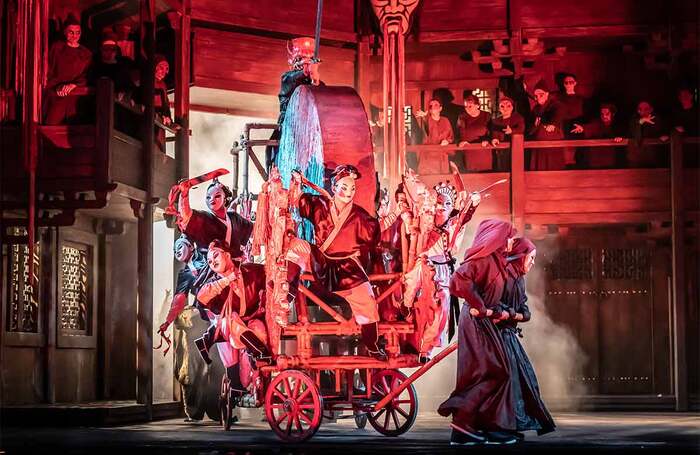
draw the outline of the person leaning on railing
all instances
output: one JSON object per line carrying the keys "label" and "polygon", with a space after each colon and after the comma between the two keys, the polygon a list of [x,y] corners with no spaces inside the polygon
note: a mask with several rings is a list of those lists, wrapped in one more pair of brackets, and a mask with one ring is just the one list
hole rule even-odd
{"label": "person leaning on railing", "polygon": [[[582,134],[585,139],[613,139],[613,141],[619,143],[623,141],[624,133],[619,123],[615,119],[617,111],[616,106],[611,103],[604,103],[600,105],[599,113],[599,117],[583,125],[576,124],[572,130],[573,133]],[[587,168],[612,168],[617,167],[622,160],[618,155],[620,150],[618,147],[611,146],[607,147],[596,147],[589,149],[586,155]]]}
{"label": "person leaning on railing", "polygon": [[69,15],[65,23],[64,30],[65,41],[59,41],[52,44],[49,53],[49,65],[46,84],[45,125],[55,125],[79,122],[85,110],[81,103],[80,95],[87,95],[87,76],[92,60],[92,52],[79,43],[81,35],[81,27],[79,22],[73,15]]}

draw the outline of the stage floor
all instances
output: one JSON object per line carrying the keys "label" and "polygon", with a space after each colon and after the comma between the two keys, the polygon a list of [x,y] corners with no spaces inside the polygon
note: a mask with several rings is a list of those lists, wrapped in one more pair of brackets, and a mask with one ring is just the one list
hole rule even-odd
{"label": "stage floor", "polygon": [[444,453],[505,451],[509,452],[588,453],[596,452],[617,453],[642,451],[648,453],[698,453],[700,446],[700,415],[687,413],[560,413],[554,415],[559,429],[554,433],[539,437],[529,434],[525,442],[514,446],[488,446],[464,448],[449,447],[448,421],[434,414],[421,414],[410,432],[398,438],[388,438],[380,435],[369,427],[363,430],[355,428],[354,420],[340,420],[336,423],[324,424],[311,441],[297,446],[283,446],[257,414],[245,416],[230,432],[224,432],[216,422],[184,423],[181,418],[143,424],[104,428],[29,428],[5,427],[0,430],[0,453],[50,453],[59,454],[116,452],[126,455],[144,453],[221,455],[246,454],[314,454],[335,455],[341,453],[382,453],[423,454]]}

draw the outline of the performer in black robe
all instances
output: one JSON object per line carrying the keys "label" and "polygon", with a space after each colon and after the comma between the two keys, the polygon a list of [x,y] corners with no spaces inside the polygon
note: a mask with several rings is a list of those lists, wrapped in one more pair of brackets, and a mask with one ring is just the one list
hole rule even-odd
{"label": "performer in black robe", "polygon": [[[552,97],[545,81],[540,81],[535,87],[534,93],[537,103],[533,110],[534,124],[529,133],[531,140],[542,141],[560,140],[564,139],[563,124],[563,117],[564,111],[562,105]],[[531,150],[529,170],[562,170],[565,166],[564,150],[561,148],[545,148]]]}
{"label": "performer in black robe", "polygon": [[211,242],[218,239],[224,242],[227,246],[227,250],[235,258],[241,257],[252,232],[253,224],[233,210],[227,210],[232,201],[232,192],[224,185],[215,179],[207,188],[206,203],[209,211],[192,210],[189,203],[189,187],[185,184],[180,184],[180,191],[179,208],[181,220],[178,227],[193,240],[200,252],[206,254],[206,249]]}
{"label": "performer in black robe", "polygon": [[458,359],[456,387],[449,398],[438,409],[439,415],[452,416],[452,430],[451,445],[469,445],[483,443],[488,438],[488,443],[514,443],[517,439],[512,434],[516,428],[508,361],[499,332],[490,318],[498,310],[505,283],[506,254],[516,232],[510,223],[497,220],[484,220],[479,224],[472,247],[467,251],[465,260],[452,276],[450,283],[450,293],[465,300],[458,323]]}
{"label": "performer in black robe", "polygon": [[555,424],[540,395],[539,387],[534,369],[525,351],[518,338],[523,337],[517,323],[529,321],[531,316],[527,303],[524,275],[534,266],[536,251],[535,245],[529,240],[525,238],[516,238],[508,262],[506,269],[507,278],[500,311],[507,313],[507,317],[497,323],[509,362],[511,375],[511,383],[517,431],[535,430],[541,435],[555,430]]}
{"label": "performer in black robe", "polygon": [[[346,300],[350,305],[355,321],[360,327],[363,342],[372,356],[379,358],[386,358],[386,354],[377,346],[379,317],[376,300],[366,270],[371,249],[375,248],[380,239],[380,229],[378,220],[361,207],[353,203],[355,192],[355,180],[360,177],[360,173],[353,165],[339,165],[332,174],[333,197],[329,199],[326,195],[313,195],[306,193],[301,195],[298,202],[300,216],[309,220],[314,226],[315,245],[312,245],[300,239],[294,240],[287,254],[290,288],[290,295],[295,296],[299,273],[303,270],[312,270],[317,282],[325,285],[327,290]],[[299,174],[294,172],[295,179]]]}
{"label": "performer in black robe", "polygon": [[[510,97],[502,96],[499,101],[499,111],[501,116],[492,118],[490,126],[491,144],[496,147],[502,142],[511,142],[513,134],[524,134],[525,130],[525,120],[519,113],[514,110],[515,103]],[[511,153],[509,149],[493,149],[495,169],[502,172],[506,172],[510,170],[510,157]]]}
{"label": "performer in black robe", "polygon": [[[207,267],[206,257],[196,250],[193,243],[184,233],[174,242],[174,253],[176,260],[186,265],[178,272],[175,291],[168,314],[165,321],[160,326],[158,332],[164,334],[172,323],[185,308],[188,302],[188,295],[191,293],[196,296],[197,290],[195,283],[199,275]],[[206,319],[206,314],[202,316]]]}
{"label": "performer in black robe", "polygon": [[[269,140],[279,140],[281,137],[281,129],[284,122],[287,106],[296,88],[302,85],[321,85],[318,63],[314,58],[314,39],[307,37],[293,39],[288,45],[289,59],[290,70],[282,74],[281,79],[280,91],[278,95],[280,110],[277,122],[278,128],[271,136]],[[279,147],[269,145],[266,149],[266,167],[269,171],[270,167],[275,163],[276,157]]]}

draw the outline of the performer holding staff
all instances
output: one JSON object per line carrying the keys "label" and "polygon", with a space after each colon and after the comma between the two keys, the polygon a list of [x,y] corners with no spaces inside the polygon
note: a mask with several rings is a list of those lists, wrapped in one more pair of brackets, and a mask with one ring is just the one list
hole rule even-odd
{"label": "performer holding staff", "polygon": [[[510,367],[512,392],[517,431],[535,430],[541,435],[554,431],[555,424],[540,395],[539,386],[535,372],[525,351],[518,338],[523,337],[517,323],[529,321],[531,316],[527,303],[524,278],[534,265],[536,253],[535,245],[526,238],[516,238],[511,251],[506,269],[506,282],[501,307],[502,319],[497,324],[503,343]],[[522,438],[523,434],[517,434]]]}
{"label": "performer holding staff", "polygon": [[508,362],[501,339],[493,322],[489,319],[498,308],[505,284],[506,253],[511,249],[516,231],[510,223],[497,220],[484,220],[479,225],[471,248],[467,251],[465,260],[455,273],[450,282],[450,290],[452,294],[465,300],[459,319],[458,332],[458,359],[456,387],[449,398],[439,406],[438,412],[444,416],[452,416],[452,428],[451,445],[469,445],[483,443],[512,443],[517,440],[512,434],[516,429]]}

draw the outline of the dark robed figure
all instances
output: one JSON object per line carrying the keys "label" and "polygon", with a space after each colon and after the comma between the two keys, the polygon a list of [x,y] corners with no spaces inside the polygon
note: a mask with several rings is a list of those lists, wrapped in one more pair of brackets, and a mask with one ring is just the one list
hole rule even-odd
{"label": "dark robed figure", "polygon": [[520,332],[518,328],[518,322],[526,322],[530,320],[531,316],[527,303],[524,275],[533,267],[536,252],[535,245],[529,240],[525,238],[517,238],[514,242],[506,270],[506,283],[502,302],[502,311],[508,312],[508,319],[500,321],[497,325],[500,331],[511,372],[511,382],[517,431],[537,430],[539,435],[554,431],[555,424],[541,397],[535,372],[524,349],[519,340]]}
{"label": "dark robed figure", "polygon": [[500,443],[516,441],[513,437],[503,435],[498,432],[512,432],[516,429],[508,362],[499,333],[489,316],[498,311],[506,280],[506,253],[510,242],[516,232],[510,223],[496,220],[483,220],[478,227],[472,247],[467,251],[465,260],[450,280],[450,293],[465,300],[460,315],[458,329],[458,361],[456,386],[449,399],[441,404],[437,412],[444,416],[452,416],[452,444],[471,444],[485,442],[481,431],[493,432],[493,436],[489,434],[489,442]]}

